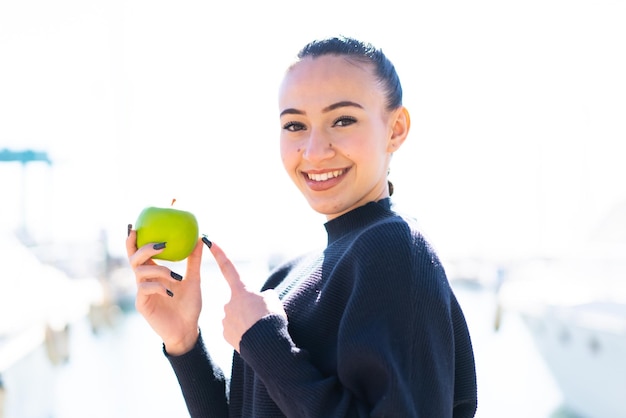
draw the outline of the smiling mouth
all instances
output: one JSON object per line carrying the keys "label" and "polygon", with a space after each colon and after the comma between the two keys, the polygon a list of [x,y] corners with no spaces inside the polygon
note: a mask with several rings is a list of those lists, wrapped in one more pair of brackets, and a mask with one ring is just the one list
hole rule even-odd
{"label": "smiling mouth", "polygon": [[339,177],[344,174],[345,170],[341,169],[319,174],[315,173],[307,173],[305,174],[308,179],[317,182],[321,182],[326,181],[330,179]]}

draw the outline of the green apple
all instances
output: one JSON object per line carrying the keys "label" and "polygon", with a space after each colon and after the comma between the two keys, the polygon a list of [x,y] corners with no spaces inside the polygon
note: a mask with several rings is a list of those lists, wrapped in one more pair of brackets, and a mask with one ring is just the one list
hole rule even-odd
{"label": "green apple", "polygon": [[167,247],[161,252],[152,258],[170,261],[180,261],[188,257],[196,245],[199,234],[199,230],[196,217],[190,212],[178,209],[157,207],[146,207],[140,214],[136,222],[135,226],[137,233],[137,246],[138,248],[148,243],[158,243],[165,242]]}

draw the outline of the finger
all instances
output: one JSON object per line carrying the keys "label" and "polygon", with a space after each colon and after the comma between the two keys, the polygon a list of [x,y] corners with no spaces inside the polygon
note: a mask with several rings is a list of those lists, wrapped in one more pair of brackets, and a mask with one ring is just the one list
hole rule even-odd
{"label": "finger", "polygon": [[195,279],[200,277],[201,262],[202,260],[203,246],[202,242],[199,238],[194,249],[187,259],[187,266],[186,277],[190,279]]}
{"label": "finger", "polygon": [[170,270],[169,268],[153,263],[155,264],[148,264],[139,266],[134,270],[135,274],[136,281],[138,284],[142,282],[153,281],[160,281],[165,282],[169,281],[178,282],[182,280],[182,276],[178,275]]}
{"label": "finger", "polygon": [[137,251],[136,242],[136,230],[129,229],[128,234],[126,241],[126,248],[128,257],[130,257]]}
{"label": "finger", "polygon": [[173,293],[165,286],[160,283],[156,282],[144,282],[139,284],[138,285],[137,295],[136,302],[136,306],[138,305],[149,297],[155,295],[160,295],[168,297],[173,297]]}
{"label": "finger", "polygon": [[137,234],[136,230],[131,229],[129,225],[128,235],[126,241],[126,247],[127,253],[131,267],[134,269],[138,266],[145,263],[147,259],[144,259],[140,253],[138,256],[138,251],[136,243]]}
{"label": "finger", "polygon": [[[140,248],[135,250],[134,254],[132,254],[129,258],[130,263],[132,268],[134,269],[139,266],[147,263],[150,264],[156,264],[151,258],[155,255],[163,252],[164,248],[163,243],[147,243]],[[127,240],[128,241],[133,235],[132,231]]]}
{"label": "finger", "polygon": [[246,286],[240,279],[240,277],[234,265],[219,246],[214,243],[211,244],[210,250],[230,288],[232,293],[234,293],[246,290]]}

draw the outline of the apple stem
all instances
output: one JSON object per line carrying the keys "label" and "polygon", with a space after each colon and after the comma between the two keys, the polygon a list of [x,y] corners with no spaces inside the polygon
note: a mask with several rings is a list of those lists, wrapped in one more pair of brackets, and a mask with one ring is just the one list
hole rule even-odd
{"label": "apple stem", "polygon": [[173,198],[171,204],[172,207],[176,201],[176,198]]}

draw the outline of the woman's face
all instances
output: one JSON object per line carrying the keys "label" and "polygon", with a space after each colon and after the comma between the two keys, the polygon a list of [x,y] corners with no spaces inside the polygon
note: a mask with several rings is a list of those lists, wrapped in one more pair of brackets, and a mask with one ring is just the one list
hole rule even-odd
{"label": "woman's face", "polygon": [[393,111],[386,110],[386,98],[374,75],[373,66],[349,60],[344,56],[327,55],[315,58],[308,57],[295,64],[285,75],[279,93],[279,102],[281,129],[281,157],[286,171],[313,209],[325,215],[330,220],[362,205],[388,196],[387,173],[391,153],[400,147],[408,132],[409,118],[407,111],[402,107]]}

